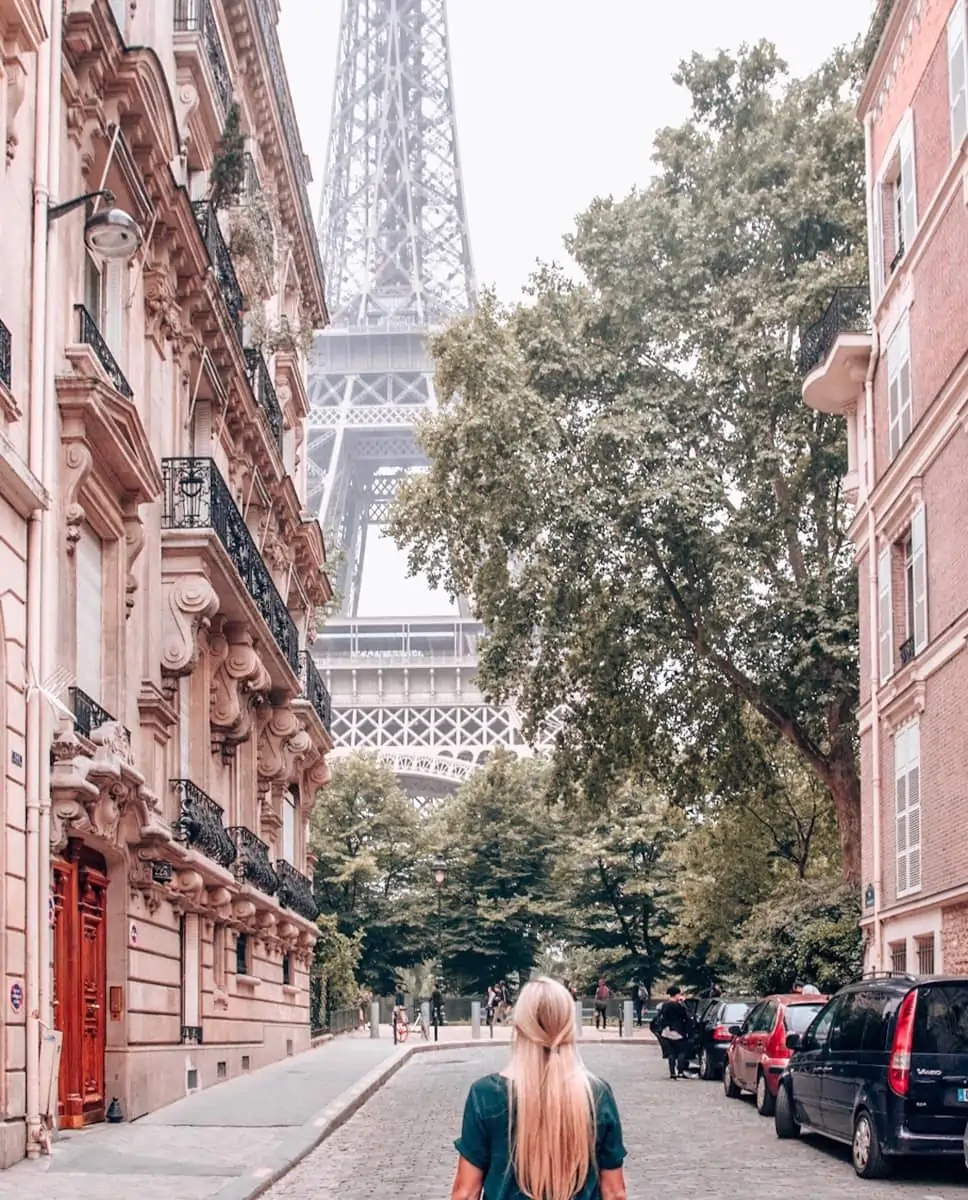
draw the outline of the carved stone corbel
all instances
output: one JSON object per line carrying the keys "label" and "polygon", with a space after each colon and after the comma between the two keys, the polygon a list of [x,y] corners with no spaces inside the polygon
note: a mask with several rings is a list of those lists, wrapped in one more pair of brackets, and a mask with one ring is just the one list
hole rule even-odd
{"label": "carved stone corbel", "polygon": [[209,649],[213,662],[210,715],[212,728],[222,734],[225,742],[239,744],[247,740],[251,734],[254,710],[263,704],[271,686],[271,677],[255,649],[252,635],[245,626],[237,623],[225,622],[214,626],[209,641]]}
{"label": "carved stone corbel", "polygon": [[219,599],[209,580],[200,574],[185,574],[165,584],[165,594],[162,639],[162,672],[171,678],[190,674],[197,664],[199,654],[198,637],[199,630],[208,627],[219,608]]}
{"label": "carved stone corbel", "polygon": [[170,886],[175,896],[175,902],[184,909],[191,911],[196,911],[201,909],[205,890],[203,877],[199,872],[192,870],[181,870],[176,873]]}
{"label": "carved stone corbel", "polygon": [[122,502],[122,518],[125,532],[126,570],[125,590],[126,594],[126,619],[130,617],[135,601],[135,596],[138,586],[133,570],[135,562],[143,550],[146,538],[144,524],[140,516],[138,502],[126,497]]}
{"label": "carved stone corbel", "polygon": [[81,529],[86,519],[86,513],[78,498],[81,490],[93,467],[93,456],[91,450],[84,442],[72,441],[65,444],[63,453],[66,539],[66,550],[69,555],[73,555],[81,535]]}
{"label": "carved stone corbel", "polygon": [[258,773],[261,780],[288,782],[295,780],[302,763],[313,751],[312,740],[303,722],[291,707],[275,707],[261,729],[258,750]]}

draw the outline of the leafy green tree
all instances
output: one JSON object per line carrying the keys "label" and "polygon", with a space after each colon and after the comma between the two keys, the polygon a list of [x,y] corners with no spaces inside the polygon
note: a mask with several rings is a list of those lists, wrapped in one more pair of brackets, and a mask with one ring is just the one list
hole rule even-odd
{"label": "leafy green tree", "polygon": [[855,756],[857,673],[856,589],[840,487],[847,460],[843,423],[805,407],[795,358],[801,320],[818,312],[835,286],[864,278],[865,228],[862,133],[853,113],[857,58],[840,52],[806,80],[791,80],[772,46],[762,42],[735,55],[693,56],[678,72],[693,106],[688,122],[657,135],[654,182],[622,201],[596,200],[566,243],[585,278],[577,283],[552,268],[537,272],[527,304],[505,309],[492,297],[434,341],[441,412],[421,431],[431,467],[403,486],[392,532],[409,551],[411,567],[473,602],[490,635],[482,648],[481,680],[493,699],[514,695],[534,730],[561,712],[555,787],[604,804],[628,774],[658,777],[683,806],[705,802],[710,775],[735,776],[757,751],[745,714],[753,712],[781,736],[829,794],[836,813],[846,878],[859,882],[859,781]]}
{"label": "leafy green tree", "polygon": [[785,893],[770,896],[753,910],[737,943],[735,955],[739,980],[759,994],[788,990],[798,980],[816,985],[823,992],[830,993],[862,974],[862,938],[859,928],[860,909],[856,890],[841,884],[834,878],[800,883]]}
{"label": "leafy green tree", "polygon": [[228,111],[222,134],[217,145],[210,175],[210,199],[215,208],[224,208],[241,190],[245,177],[245,138],[241,123],[241,109],[237,103],[233,103]]}
{"label": "leafy green tree", "polygon": [[589,816],[573,811],[564,825],[567,831],[556,869],[556,880],[570,942],[579,944],[594,956],[593,975],[604,974],[613,986],[620,988],[635,977],[652,989],[663,970],[666,957],[666,938],[675,921],[675,866],[668,850],[682,834],[683,815],[651,791],[627,786],[609,808]]}
{"label": "leafy green tree", "polygon": [[558,912],[551,878],[560,845],[559,819],[546,800],[546,768],[533,760],[518,760],[501,750],[465,782],[436,818],[430,834],[448,869],[443,889],[442,958],[447,984],[480,990],[502,978],[526,976],[535,968],[544,938],[555,930]]}
{"label": "leafy green tree", "polygon": [[317,920],[319,935],[315,948],[311,976],[311,1018],[314,1029],[323,1026],[329,1013],[337,1009],[355,1006],[359,992],[355,973],[359,965],[362,951],[360,934],[350,937],[339,931],[337,918],[330,914],[322,914]]}
{"label": "leafy green tree", "polygon": [[335,918],[338,933],[361,941],[358,974],[373,989],[391,990],[398,970],[422,961],[428,951],[429,930],[419,892],[426,849],[423,830],[412,803],[399,787],[392,771],[367,756],[357,755],[335,764],[331,784],[320,792],[311,818],[310,847],[316,857],[315,894],[323,912]]}

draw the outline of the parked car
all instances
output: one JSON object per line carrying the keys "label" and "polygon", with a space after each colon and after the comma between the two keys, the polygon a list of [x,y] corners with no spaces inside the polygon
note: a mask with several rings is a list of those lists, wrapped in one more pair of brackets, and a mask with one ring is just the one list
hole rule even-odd
{"label": "parked car", "polygon": [[773,1116],[779,1080],[791,1056],[787,1043],[787,1034],[804,1032],[826,1003],[827,997],[813,994],[794,993],[766,997],[751,1009],[742,1024],[731,1028],[733,1039],[729,1045],[723,1069],[723,1084],[726,1097],[737,1098],[744,1092],[755,1093],[757,1110],[764,1116]]}
{"label": "parked car", "polygon": [[968,979],[895,977],[865,980],[842,989],[800,1036],[791,1031],[788,1041],[794,1052],[781,1081],[774,1121],[779,1138],[797,1137],[804,1127],[850,1145],[855,1173],[868,1179],[888,1175],[893,1157],[905,1155],[962,1156],[968,1118]]}
{"label": "parked car", "polygon": [[697,1015],[697,1039],[700,1077],[705,1080],[717,1079],[721,1076],[732,1036],[731,1028],[742,1023],[755,1001],[749,998],[737,997],[720,997],[709,1001]]}

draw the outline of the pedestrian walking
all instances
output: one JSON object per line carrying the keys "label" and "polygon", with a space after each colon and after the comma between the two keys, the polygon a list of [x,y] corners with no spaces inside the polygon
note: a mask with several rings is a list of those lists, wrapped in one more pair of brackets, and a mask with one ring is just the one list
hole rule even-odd
{"label": "pedestrian walking", "polygon": [[633,1006],[633,1018],[635,1025],[641,1027],[643,1023],[643,1015],[646,996],[645,990],[643,986],[637,979],[632,979],[630,986],[630,996]]}
{"label": "pedestrian walking", "polygon": [[442,981],[438,980],[433,989],[431,996],[432,1022],[436,1025],[441,1027],[444,1023],[444,999],[442,987]]}
{"label": "pedestrian walking", "polygon": [[684,1078],[688,1069],[690,1044],[693,1022],[679,987],[674,984],[667,989],[668,999],[662,1004],[652,1024],[652,1029],[659,1041],[663,1056],[668,1062],[670,1079]]}
{"label": "pedestrian walking", "polygon": [[608,1003],[610,996],[610,991],[604,978],[600,978],[595,994],[595,1025],[596,1031],[601,1026],[604,1031],[607,1027],[607,1015]]}
{"label": "pedestrian walking", "polygon": [[628,1200],[623,1167],[626,1156],[618,1110],[610,1086],[587,1072],[578,1053],[575,1006],[566,988],[550,979],[541,978],[525,985],[516,1001],[511,1059],[502,1073],[485,1076],[472,1085],[465,1106],[461,1135],[455,1144],[459,1158],[450,1200],[551,1200]]}

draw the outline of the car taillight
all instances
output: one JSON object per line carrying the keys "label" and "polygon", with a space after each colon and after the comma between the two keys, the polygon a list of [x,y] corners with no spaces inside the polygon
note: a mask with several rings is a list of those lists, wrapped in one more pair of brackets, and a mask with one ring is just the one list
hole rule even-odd
{"label": "car taillight", "polygon": [[786,1058],[789,1053],[786,1047],[785,1039],[786,1037],[785,1022],[782,1015],[777,1022],[767,1042],[766,1051],[767,1056],[773,1058]]}
{"label": "car taillight", "polygon": [[713,1030],[713,1040],[718,1041],[725,1041],[727,1042],[732,1040],[732,1036],[727,1025],[717,1025]]}
{"label": "car taillight", "polygon": [[910,1085],[911,1058],[917,997],[917,990],[912,990],[904,998],[898,1012],[888,1071],[888,1083],[891,1090],[900,1097],[907,1097]]}

